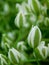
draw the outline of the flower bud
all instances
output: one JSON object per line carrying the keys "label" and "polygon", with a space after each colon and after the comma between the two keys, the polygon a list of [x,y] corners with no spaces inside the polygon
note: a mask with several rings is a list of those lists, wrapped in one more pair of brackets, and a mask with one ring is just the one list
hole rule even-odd
{"label": "flower bud", "polygon": [[14,40],[15,39],[14,34],[13,32],[10,32],[2,34],[2,36],[1,47],[6,50],[8,49],[6,48],[10,48],[10,46]]}
{"label": "flower bud", "polygon": [[2,54],[0,54],[0,65],[7,65],[8,64],[6,60],[7,60],[6,56],[5,56]]}
{"label": "flower bud", "polygon": [[24,27],[28,27],[28,23],[26,21],[25,15],[20,11],[17,15],[15,19],[15,25],[19,28]]}
{"label": "flower bud", "polygon": [[21,11],[25,16],[27,14],[22,5],[18,4],[16,4],[16,9],[17,7],[19,11]]}
{"label": "flower bud", "polygon": [[48,55],[47,50],[49,49],[45,46],[45,42],[43,40],[35,50],[35,55],[40,59],[46,59]]}
{"label": "flower bud", "polygon": [[28,0],[28,4],[33,12],[34,12],[34,8],[32,4],[32,0]]}
{"label": "flower bud", "polygon": [[23,8],[26,13],[25,15],[30,14],[32,12],[30,7],[27,3],[23,2],[22,5]]}
{"label": "flower bud", "polygon": [[7,51],[7,48],[10,48],[10,43],[12,42],[8,39],[6,34],[5,33],[3,34],[2,35],[1,47],[6,51]]}
{"label": "flower bud", "polygon": [[40,13],[40,2],[37,0],[32,0],[32,4],[36,13]]}
{"label": "flower bud", "polygon": [[41,12],[40,11],[40,2],[37,0],[28,0],[28,2],[31,6],[33,10],[37,13]]}
{"label": "flower bud", "polygon": [[8,56],[10,61],[14,64],[21,62],[22,61],[23,63],[25,59],[26,61],[26,56],[25,58],[24,54],[20,53],[20,52],[13,48],[11,49],[9,49]]}
{"label": "flower bud", "polygon": [[41,40],[41,32],[39,28],[37,27],[39,26],[35,26],[33,27],[32,25],[32,28],[28,36],[28,43],[32,48],[36,48],[39,44]]}
{"label": "flower bud", "polygon": [[16,49],[12,48],[13,49],[9,49],[8,56],[10,61],[15,64],[18,63],[19,63],[20,55],[20,54]]}
{"label": "flower bud", "polygon": [[24,41],[21,41],[17,43],[17,49],[22,51],[27,50],[26,45],[25,47]]}

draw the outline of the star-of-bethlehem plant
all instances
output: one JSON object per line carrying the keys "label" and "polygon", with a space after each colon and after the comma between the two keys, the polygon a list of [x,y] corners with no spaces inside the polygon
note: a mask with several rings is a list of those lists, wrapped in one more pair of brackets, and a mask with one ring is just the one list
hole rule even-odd
{"label": "star-of-bethlehem plant", "polygon": [[[6,31],[2,31],[1,35],[2,39],[1,37],[0,50],[1,48],[0,53],[0,65],[30,65],[34,64],[35,65],[35,64],[40,65],[40,61],[42,63],[41,61],[46,62],[44,61],[49,60],[49,43],[45,42],[45,40],[43,38],[44,35],[42,34],[43,32],[41,28],[43,27],[41,26],[45,27],[46,30],[49,25],[49,17],[47,13],[47,11],[49,8],[48,4],[49,6],[49,0],[45,0],[47,1],[43,0],[39,1],[40,0],[29,0],[21,2],[21,5],[20,3],[16,3],[15,6],[15,10],[18,10],[17,14],[15,13],[16,16],[15,17],[13,22],[15,23],[9,24],[9,22],[5,24],[6,28],[7,28]],[[13,11],[10,10],[10,5],[6,3],[4,5],[4,9],[3,16],[8,14]],[[4,26],[0,27],[3,28],[3,27]]]}

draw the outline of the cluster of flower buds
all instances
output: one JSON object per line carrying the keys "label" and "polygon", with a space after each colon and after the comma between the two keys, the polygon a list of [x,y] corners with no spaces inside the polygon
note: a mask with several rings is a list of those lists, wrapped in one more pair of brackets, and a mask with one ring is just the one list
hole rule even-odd
{"label": "cluster of flower buds", "polygon": [[47,46],[45,46],[45,41],[41,41],[41,36],[42,38],[41,33],[41,32],[39,28],[37,27],[39,26],[35,26],[33,27],[32,25],[32,28],[28,36],[28,42],[29,46],[33,48],[36,56],[37,57],[40,59],[46,59],[48,57],[49,53],[49,44],[47,48]]}
{"label": "cluster of flower buds", "polygon": [[[15,24],[18,28],[25,27],[28,28],[31,25],[31,22],[34,25],[34,22],[36,23],[37,21],[39,25],[39,23],[43,23],[44,22],[44,15],[46,15],[47,14],[47,6],[46,5],[43,5],[39,2],[39,0],[28,0],[28,2],[22,2],[21,6],[20,4],[16,4],[16,8],[18,8],[19,11],[15,19],[15,22],[14,21]],[[29,16],[27,20],[27,16]],[[39,15],[37,16],[37,15]],[[29,21],[28,20],[29,19]],[[29,22],[30,21],[30,22]]]}
{"label": "cluster of flower buds", "polygon": [[9,60],[13,63],[16,64],[20,62],[21,61],[27,60],[26,59],[26,58],[23,54],[16,50],[17,49],[11,48],[13,49],[9,49],[8,56]]}
{"label": "cluster of flower buds", "polygon": [[10,48],[10,44],[12,44],[12,41],[13,43],[15,36],[14,38],[14,33],[12,32],[8,32],[10,33],[6,33],[2,34],[2,36],[1,47],[6,50],[8,49],[6,48]]}
{"label": "cluster of flower buds", "polygon": [[5,56],[2,54],[0,54],[0,65],[7,65],[8,63],[7,64],[7,60],[6,56]]}

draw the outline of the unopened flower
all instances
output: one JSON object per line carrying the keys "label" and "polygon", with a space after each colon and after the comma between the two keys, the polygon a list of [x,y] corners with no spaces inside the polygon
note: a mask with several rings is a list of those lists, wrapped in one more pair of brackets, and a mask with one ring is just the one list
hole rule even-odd
{"label": "unopened flower", "polygon": [[24,7],[22,6],[24,5],[16,4],[16,9],[17,7],[19,11],[21,11],[25,16],[27,13]]}
{"label": "unopened flower", "polygon": [[26,18],[24,14],[20,11],[17,15],[15,19],[15,24],[18,28],[25,27],[27,28],[28,27],[28,23],[26,22]]}
{"label": "unopened flower", "polygon": [[23,6],[25,13],[26,11],[26,15],[30,14],[31,13],[32,13],[31,9],[28,3],[23,2],[22,4],[22,8]]}
{"label": "unopened flower", "polygon": [[35,48],[40,44],[41,38],[41,32],[39,28],[37,27],[39,26],[35,26],[33,27],[32,25],[32,28],[28,36],[28,42],[29,46],[33,47],[31,48]]}
{"label": "unopened flower", "polygon": [[8,55],[9,59],[12,63],[19,63],[20,55],[20,54],[16,49],[12,48],[13,49],[9,49]]}
{"label": "unopened flower", "polygon": [[27,50],[26,45],[25,47],[25,42],[23,41],[21,41],[17,43],[17,49],[22,51]]}
{"label": "unopened flower", "polygon": [[7,65],[8,63],[7,64],[7,60],[6,56],[5,56],[2,54],[0,54],[0,65]]}
{"label": "unopened flower", "polygon": [[29,5],[30,5],[34,12],[35,11],[37,13],[41,12],[40,11],[40,6],[41,8],[40,3],[38,0],[28,0]]}
{"label": "unopened flower", "polygon": [[11,48],[13,49],[9,49],[8,55],[10,62],[14,63],[14,64],[18,63],[22,61],[25,62],[23,61],[27,59],[26,58],[23,54],[16,50],[17,49]]}
{"label": "unopened flower", "polygon": [[49,49],[45,46],[45,42],[43,40],[35,50],[35,55],[40,59],[46,59],[48,55],[47,50]]}
{"label": "unopened flower", "polygon": [[6,50],[9,48],[10,48],[10,46],[14,40],[15,39],[14,34],[13,32],[10,32],[2,34],[2,36],[1,47]]}
{"label": "unopened flower", "polygon": [[32,2],[32,0],[28,0],[28,4],[33,11],[34,13],[34,8]]}
{"label": "unopened flower", "polygon": [[[1,46],[2,48],[7,51],[7,48],[11,48],[10,47],[11,40],[8,39],[5,33],[1,35],[3,36],[2,37]],[[9,42],[9,43],[8,44],[8,42]]]}

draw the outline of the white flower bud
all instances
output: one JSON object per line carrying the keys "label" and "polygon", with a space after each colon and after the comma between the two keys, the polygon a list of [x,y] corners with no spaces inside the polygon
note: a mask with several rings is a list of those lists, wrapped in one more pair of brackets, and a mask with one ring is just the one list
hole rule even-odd
{"label": "white flower bud", "polygon": [[26,13],[25,15],[30,14],[32,12],[30,7],[27,3],[23,2],[22,5],[23,8]]}
{"label": "white flower bud", "polygon": [[30,5],[34,12],[35,11],[37,13],[41,12],[40,11],[40,2],[37,0],[28,0],[29,5]]}
{"label": "white flower bud", "polygon": [[24,41],[21,41],[17,43],[17,49],[22,51],[27,50],[26,45],[25,47]]}
{"label": "white flower bud", "polygon": [[23,63],[25,59],[26,61],[26,56],[25,58],[24,54],[20,53],[20,52],[13,48],[11,49],[9,49],[8,56],[10,61],[15,64],[21,62],[22,61]]}
{"label": "white flower bud", "polygon": [[34,8],[32,4],[32,0],[28,0],[28,4],[33,11],[34,13]]}
{"label": "white flower bud", "polygon": [[13,32],[10,32],[2,34],[2,37],[1,46],[4,50],[8,50],[6,49],[10,48],[10,46],[14,40],[15,38],[15,36]]}
{"label": "white flower bud", "polygon": [[10,47],[10,45],[6,42],[3,41],[1,42],[1,46],[6,52],[8,47],[9,49]]}
{"label": "white flower bud", "polygon": [[20,55],[20,54],[16,49],[12,48],[13,49],[9,49],[8,55],[9,59],[12,63],[19,63]]}
{"label": "white flower bud", "polygon": [[47,50],[49,49],[45,46],[45,42],[43,40],[35,50],[35,53],[38,58],[42,59],[46,59],[48,55]]}
{"label": "white flower bud", "polygon": [[5,56],[2,54],[0,54],[0,65],[7,65],[7,61],[5,60],[7,60],[6,56]]}
{"label": "white flower bud", "polygon": [[35,26],[33,27],[32,25],[32,28],[28,36],[28,44],[33,48],[37,47],[40,43],[41,39],[41,32],[39,28],[37,27],[39,26]]}
{"label": "white flower bud", "polygon": [[27,13],[27,12],[24,7],[24,5],[16,4],[16,9],[17,7],[19,11],[21,11],[25,16]]}
{"label": "white flower bud", "polygon": [[32,0],[32,2],[34,9],[36,13],[39,13],[40,11],[41,6],[39,1],[37,0]]}
{"label": "white flower bud", "polygon": [[17,15],[15,19],[15,24],[18,28],[23,27],[28,27],[28,23],[26,21],[25,15],[20,11]]}
{"label": "white flower bud", "polygon": [[5,33],[3,34],[2,35],[1,47],[5,50],[7,50],[7,48],[10,48],[10,45],[9,45],[11,42],[12,41],[7,38]]}

